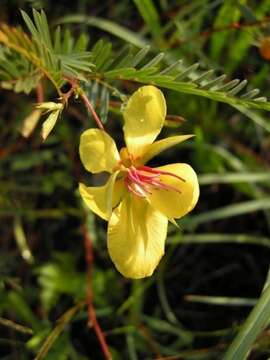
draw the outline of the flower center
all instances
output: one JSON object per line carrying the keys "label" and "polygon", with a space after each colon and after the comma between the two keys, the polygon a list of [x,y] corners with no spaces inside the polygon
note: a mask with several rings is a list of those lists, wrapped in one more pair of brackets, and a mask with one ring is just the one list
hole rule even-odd
{"label": "flower center", "polygon": [[127,175],[124,181],[125,185],[129,191],[137,196],[142,197],[146,197],[147,195],[152,193],[152,189],[156,189],[172,190],[181,193],[178,187],[168,184],[162,181],[161,176],[173,177],[184,182],[186,180],[175,174],[168,172],[151,168],[147,166],[142,166],[135,168],[132,164],[127,170]]}
{"label": "flower center", "polygon": [[131,167],[132,165],[132,161],[131,156],[128,151],[126,147],[123,147],[120,151],[121,164],[125,166],[127,168]]}

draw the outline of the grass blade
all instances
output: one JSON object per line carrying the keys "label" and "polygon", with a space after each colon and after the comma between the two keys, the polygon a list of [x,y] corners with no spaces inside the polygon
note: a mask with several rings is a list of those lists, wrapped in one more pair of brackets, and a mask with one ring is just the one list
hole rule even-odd
{"label": "grass blade", "polygon": [[149,31],[151,32],[154,39],[159,40],[161,36],[161,30],[159,18],[159,15],[152,0],[134,0],[134,2],[136,6],[144,20],[147,26]]}
{"label": "grass blade", "polygon": [[181,236],[178,234],[169,238],[167,243],[174,244],[185,244],[200,243],[204,244],[221,243],[228,243],[247,244],[251,244],[263,246],[270,247],[270,238],[264,237],[255,236],[244,234],[232,234],[210,233],[206,233],[204,234],[197,234],[185,235]]}
{"label": "grass blade", "polygon": [[236,337],[230,346],[225,355],[224,360],[246,359],[248,355],[252,348],[254,342],[263,329],[268,325],[270,317],[270,286],[268,285],[264,290],[257,304],[253,309]]}
{"label": "grass blade", "polygon": [[68,15],[58,19],[57,24],[80,23],[91,26],[96,27],[111,34],[120,38],[140,48],[144,48],[149,43],[141,37],[130,30],[119,25],[109,20],[104,19],[96,17],[88,16],[77,14],[79,15]]}
{"label": "grass blade", "polygon": [[85,305],[85,301],[82,301],[67,311],[60,317],[56,326],[43,344],[36,357],[35,356],[35,360],[40,360],[45,359],[46,356],[48,352],[64,329],[65,327],[71,320],[78,311]]}
{"label": "grass blade", "polygon": [[256,305],[257,301],[257,299],[251,298],[229,297],[217,296],[194,295],[187,295],[183,298],[187,301],[191,302],[208,304],[220,306],[252,306]]}
{"label": "grass blade", "polygon": [[248,173],[235,173],[213,174],[208,174],[200,175],[199,177],[199,181],[200,185],[206,185],[220,183],[236,183],[245,182],[249,183],[258,182],[269,182],[270,180],[270,172],[256,173],[250,173],[246,172]]}
{"label": "grass blade", "polygon": [[182,223],[186,223],[188,225],[194,226],[203,223],[215,220],[218,220],[234,216],[237,216],[248,213],[261,210],[270,209],[270,198],[263,198],[265,199],[253,200],[238,203],[202,213],[182,220]]}

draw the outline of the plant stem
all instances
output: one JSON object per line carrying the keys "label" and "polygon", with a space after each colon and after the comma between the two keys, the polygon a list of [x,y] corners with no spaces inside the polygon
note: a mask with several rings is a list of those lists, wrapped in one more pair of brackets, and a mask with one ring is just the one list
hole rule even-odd
{"label": "plant stem", "polygon": [[40,80],[37,85],[36,90],[37,101],[38,103],[42,103],[44,100],[44,91],[43,86],[41,80]]}
{"label": "plant stem", "polygon": [[100,129],[105,131],[105,130],[102,123],[94,109],[90,101],[84,92],[80,91],[80,95],[82,99],[83,100],[85,105],[88,110],[92,115],[97,125]]}
{"label": "plant stem", "polygon": [[94,258],[93,255],[93,250],[92,241],[87,230],[85,224],[82,229],[83,233],[86,254],[87,274],[87,296],[88,320],[88,326],[91,327],[92,325],[97,336],[105,358],[107,360],[113,360],[108,346],[106,341],[105,336],[100,327],[96,317],[96,314],[93,303],[92,279],[93,263]]}

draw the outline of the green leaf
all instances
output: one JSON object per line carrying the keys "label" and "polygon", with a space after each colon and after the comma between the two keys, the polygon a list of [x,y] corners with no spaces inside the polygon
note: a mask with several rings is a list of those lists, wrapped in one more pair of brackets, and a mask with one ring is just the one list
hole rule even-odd
{"label": "green leaf", "polygon": [[265,171],[267,172],[261,172],[255,173],[257,172],[247,173],[232,173],[212,174],[208,174],[200,175],[199,177],[199,181],[200,185],[206,185],[220,183],[226,183],[255,182],[270,182],[270,171]]}
{"label": "green leaf", "polygon": [[76,298],[80,298],[84,296],[86,280],[85,273],[80,273],[76,271],[73,258],[70,254],[60,253],[56,253],[53,261],[46,263],[37,269],[38,277],[38,282],[41,289],[41,299],[44,310],[48,313],[56,304],[62,294],[70,295]]}
{"label": "green leaf", "polygon": [[193,339],[192,333],[186,330],[180,326],[171,324],[169,322],[152,317],[144,315],[143,318],[146,323],[149,327],[150,328],[161,333],[171,334],[175,335],[181,339],[181,343],[182,345],[186,345],[191,343]]}
{"label": "green leaf", "polygon": [[45,141],[54,127],[61,113],[61,110],[58,110],[51,112],[47,119],[43,122],[42,127],[41,136],[43,140],[44,141]]}
{"label": "green leaf", "polygon": [[37,29],[36,28],[34,24],[29,16],[25,11],[21,10],[21,14],[23,18],[24,21],[33,37],[37,39],[39,38]]}
{"label": "green leaf", "polygon": [[257,303],[257,299],[249,298],[230,297],[214,296],[193,295],[186,295],[185,298],[186,301],[190,302],[203,303],[211,305],[226,306],[253,306]]}
{"label": "green leaf", "polygon": [[147,45],[145,46],[135,54],[132,62],[130,65],[133,67],[136,67],[145,57],[149,51],[151,46]]}
{"label": "green leaf", "polygon": [[39,329],[40,329],[40,324],[39,320],[35,315],[30,306],[21,294],[14,292],[16,291],[10,291],[8,295],[8,305],[7,310],[13,309],[11,310],[23,321],[30,325],[35,331]]}
{"label": "green leaf", "polygon": [[140,69],[144,69],[154,67],[164,58],[164,53],[160,53],[157,55],[151,60]]}
{"label": "green leaf", "polygon": [[190,244],[194,243],[195,244],[199,243],[203,244],[224,243],[232,243],[241,244],[245,245],[246,244],[252,244],[261,246],[270,247],[270,238],[250,235],[246,234],[234,234],[212,233],[206,233],[204,234],[181,235],[179,234],[173,235],[168,238],[168,243],[173,244]]}
{"label": "green leaf", "polygon": [[[217,16],[214,23],[214,28],[220,28],[238,21],[241,14],[238,7],[234,5],[234,0],[226,0],[220,8]],[[224,48],[228,44],[228,40],[231,36],[231,32],[227,31],[221,32],[214,32],[211,38],[211,50],[212,58],[216,61],[218,61],[221,55]]]}
{"label": "green leaf", "polygon": [[133,66],[134,55],[132,51],[132,47],[129,45],[125,46],[123,48],[116,57],[110,65],[110,68],[115,68],[113,69],[119,68]]}
{"label": "green leaf", "polygon": [[237,216],[252,212],[268,209],[270,209],[270,198],[264,198],[257,200],[252,200],[239,203],[222,207],[214,210],[207,211],[198,215],[191,216],[181,220],[182,223],[186,223],[190,226],[198,225],[202,223],[218,220],[234,216]]}
{"label": "green leaf", "polygon": [[109,20],[104,19],[96,17],[84,15],[67,15],[57,20],[57,24],[80,23],[86,25],[93,26],[98,28],[122,39],[137,47],[142,48],[148,45],[147,41],[137,34],[128,29],[117,24]]}
{"label": "green leaf", "polygon": [[[215,101],[223,102],[235,107],[240,111],[244,112],[245,109],[251,108],[258,109],[270,110],[270,103],[263,98],[251,98],[259,93],[257,89],[251,89],[243,93],[243,88],[248,84],[246,80],[241,81],[237,79],[231,81],[227,83],[224,82],[226,75],[215,77],[207,81],[205,80],[213,74],[212,69],[199,75],[196,71],[199,65],[198,63],[185,67],[181,66],[181,61],[176,62],[167,68],[159,70],[154,65],[161,62],[164,54],[160,53],[140,68],[129,67],[125,68],[111,68],[101,75],[110,81],[116,79],[131,80],[139,83],[152,84],[182,93],[186,93],[209,98]],[[261,118],[259,114],[247,110],[245,113],[251,120],[268,130],[269,128],[266,122]],[[235,95],[241,92],[240,96]],[[180,71],[177,67],[181,67]],[[167,74],[171,74],[169,77]],[[142,55],[145,56],[144,52]]]}
{"label": "green leaf", "polygon": [[247,108],[244,107],[246,106],[238,105],[234,105],[234,107],[250,119],[256,124],[263,128],[265,130],[269,132],[270,132],[270,124],[268,119],[266,119],[259,113]]}
{"label": "green leaf", "polygon": [[108,89],[105,87],[103,87],[101,91],[100,102],[100,112],[99,112],[102,123],[106,123],[108,114],[109,106],[109,101],[110,95]]}
{"label": "green leaf", "polygon": [[144,20],[147,26],[148,30],[152,35],[154,39],[159,40],[161,36],[161,28],[160,24],[159,15],[152,0],[133,0],[136,6]]}
{"label": "green leaf", "polygon": [[80,311],[83,306],[84,306],[85,302],[83,301],[71,308],[67,311],[58,319],[57,324],[53,330],[47,338],[43,344],[34,360],[40,360],[45,359],[45,358],[55,342],[63,331],[65,327],[72,319],[78,311]]}
{"label": "green leaf", "polygon": [[270,285],[268,284],[263,291],[261,296],[245,322],[242,326],[241,329],[227,351],[223,359],[225,360],[246,359],[249,353],[252,349],[254,342],[263,329],[269,324],[270,316]]}

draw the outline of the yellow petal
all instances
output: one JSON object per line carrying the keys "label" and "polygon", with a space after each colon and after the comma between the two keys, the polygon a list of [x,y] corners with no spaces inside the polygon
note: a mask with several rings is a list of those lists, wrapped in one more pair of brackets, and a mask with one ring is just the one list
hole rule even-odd
{"label": "yellow petal", "polygon": [[120,158],[116,145],[114,141],[104,130],[96,129],[90,129],[83,132],[81,136],[79,151],[81,160],[85,168],[89,171],[93,173],[98,173],[103,171],[112,172],[116,166]]}
{"label": "yellow petal", "polygon": [[153,142],[163,127],[166,115],[166,104],[165,99],[161,91],[157,88],[153,86],[144,86],[140,88],[131,96],[123,113],[125,121],[124,130],[126,144],[129,151],[132,155],[140,155],[143,146],[150,144]]}
{"label": "yellow petal", "polygon": [[151,193],[148,197],[148,201],[153,207],[161,212],[170,219],[175,218],[180,218],[192,210],[198,201],[199,193],[199,186],[197,176],[192,167],[187,164],[182,164],[178,163],[176,164],[172,164],[156,168],[158,170],[169,172],[186,180],[184,181],[168,175],[161,175],[161,181],[165,184],[171,186],[179,190],[180,192],[174,190],[158,189],[151,189]]}
{"label": "yellow petal", "polygon": [[103,219],[107,221],[110,217],[112,212],[112,208],[116,206],[120,201],[121,197],[123,196],[124,186],[123,181],[119,180],[116,181],[116,178],[119,172],[116,172],[112,175],[111,175],[108,181],[104,186],[94,187],[88,187],[81,183],[79,185],[79,192],[85,203],[92,211]]}
{"label": "yellow petal", "polygon": [[151,276],[164,253],[164,249],[168,222],[166,217],[159,212],[153,209],[145,200],[132,195],[128,194],[120,204],[113,212],[109,221],[108,232],[108,249],[111,258],[119,272],[126,277],[136,279]]}
{"label": "yellow petal", "polygon": [[144,148],[144,152],[140,157],[136,159],[137,164],[140,165],[144,164],[155,156],[159,154],[161,152],[166,150],[171,147],[176,145],[194,136],[195,135],[182,135],[178,136],[174,136],[157,141],[152,144],[151,144]]}

